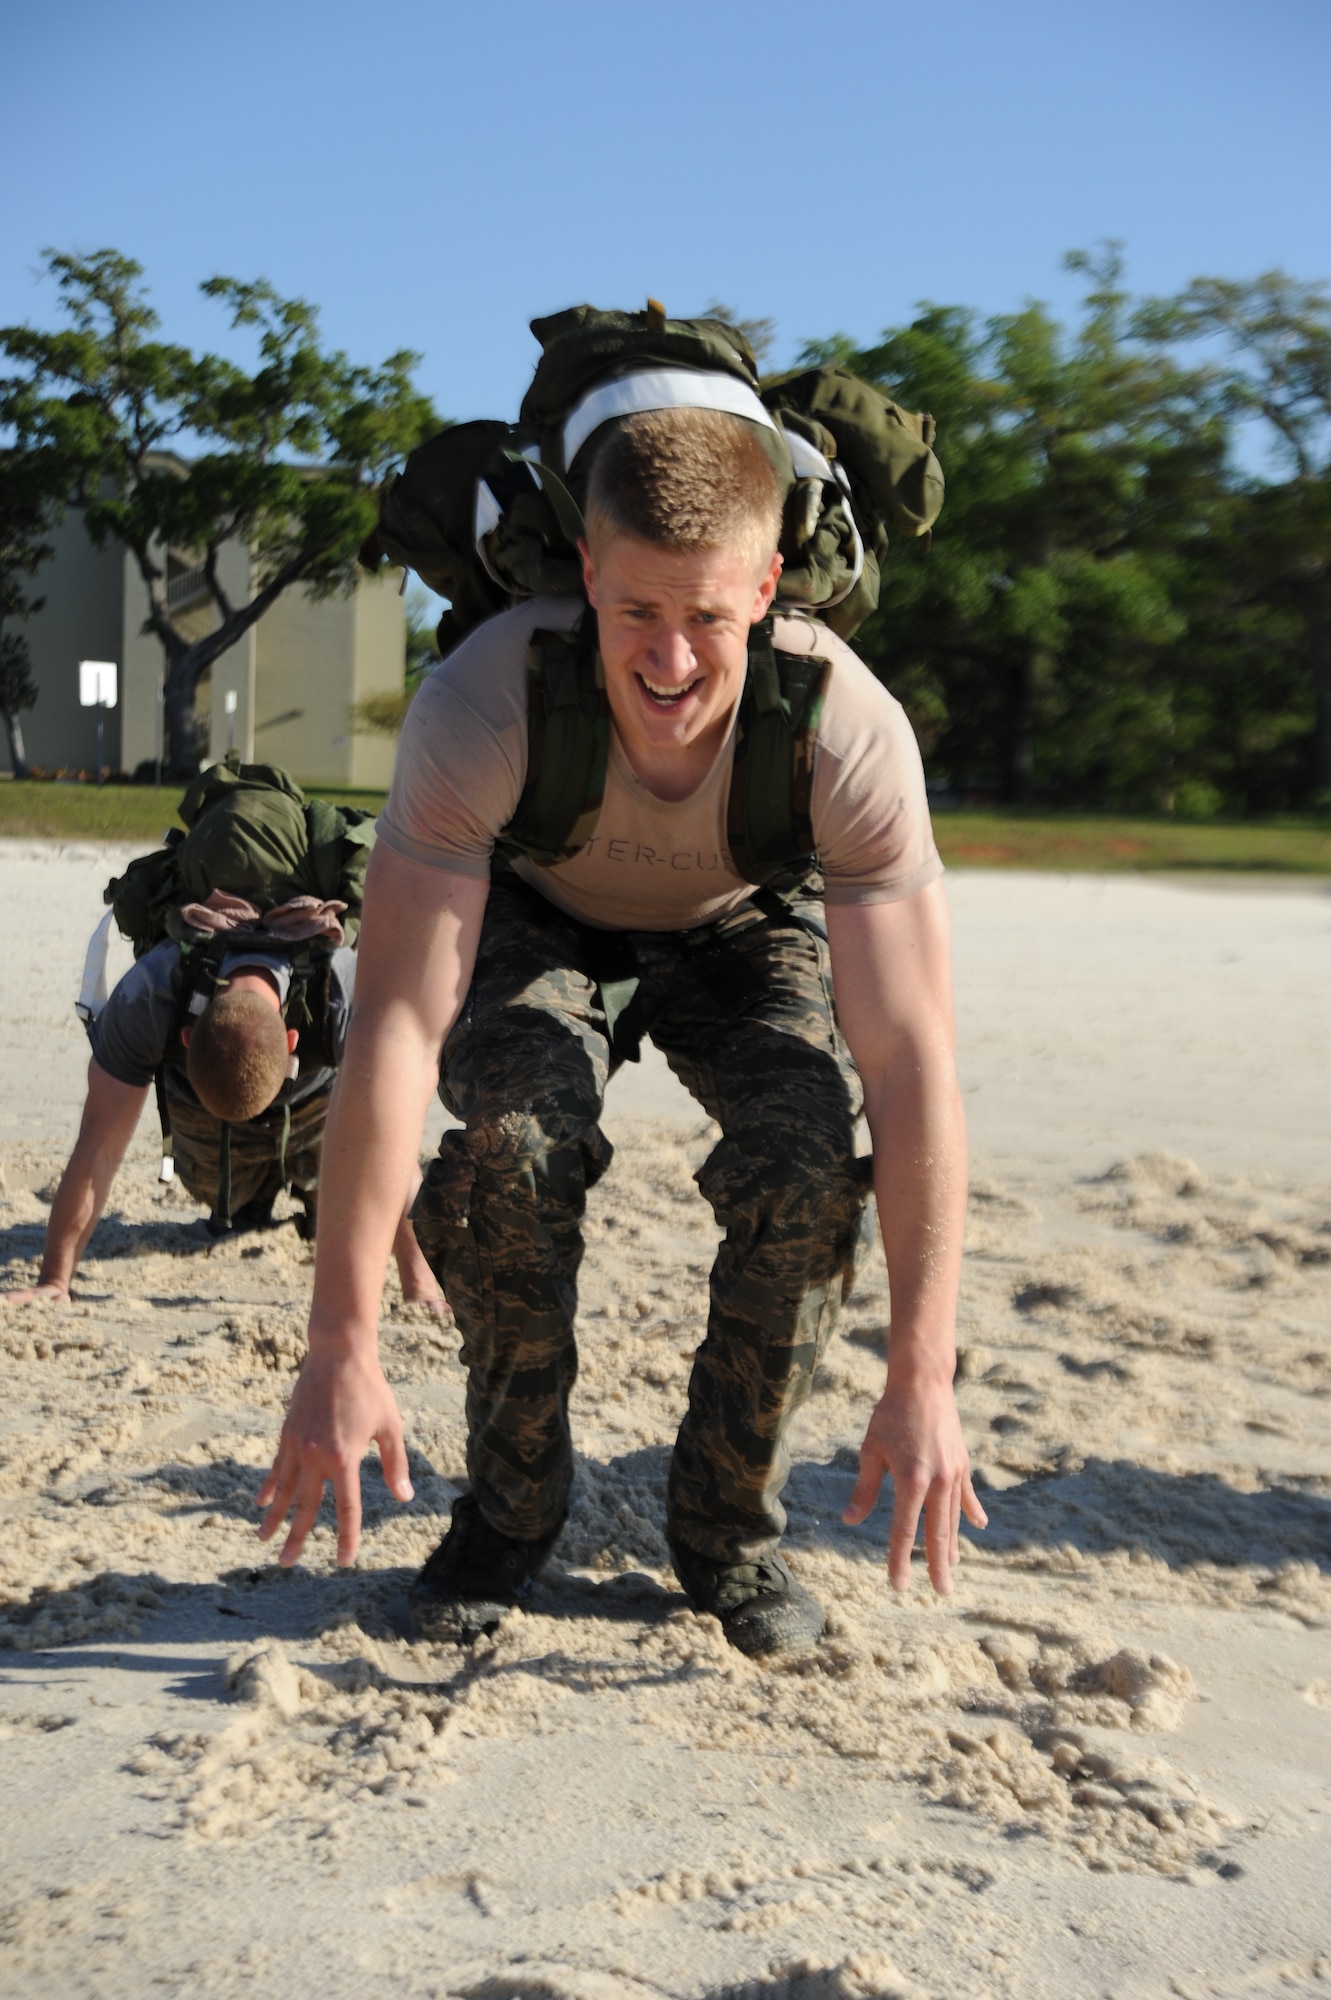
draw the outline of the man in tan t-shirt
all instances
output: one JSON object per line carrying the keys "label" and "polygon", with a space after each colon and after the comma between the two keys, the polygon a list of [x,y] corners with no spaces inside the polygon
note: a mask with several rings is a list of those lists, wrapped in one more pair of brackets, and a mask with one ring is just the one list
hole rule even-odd
{"label": "man in tan t-shirt", "polygon": [[[576,1369],[574,1322],[584,1196],[611,1157],[598,1123],[605,1084],[623,1048],[622,1004],[720,1126],[723,1136],[697,1178],[724,1232],[668,1487],[667,1532],[676,1573],[694,1607],[715,1613],[733,1644],[752,1654],[793,1653],[817,1642],[824,1614],[779,1556],[789,1419],[803,1401],[854,1267],[868,1180],[853,1134],[863,1107],[894,1307],[887,1385],[870,1421],[845,1519],[865,1519],[888,1471],[895,1490],[888,1573],[902,1589],[921,1512],[933,1585],[948,1592],[961,1512],[982,1526],[953,1398],[954,1330],[966,1188],[964,1126],[954,1067],[947,914],[916,745],[901,710],[848,648],[807,618],[777,618],[774,645],[829,663],[813,758],[810,817],[826,893],[757,891],[737,870],[726,834],[736,723],[752,628],[769,615],[780,571],[781,486],[751,428],[737,417],[691,408],[630,416],[600,445],[590,477],[584,571],[590,609],[545,599],[501,615],[469,637],[425,683],[409,716],[366,890],[356,1010],[326,1143],[310,1349],[261,1499],[266,1539],[295,1507],[281,1561],[296,1561],[331,1478],[339,1512],[339,1561],[353,1561],[359,1535],[359,1460],[373,1437],[392,1491],[410,1498],[400,1419],[376,1357],[378,1291],[433,1080],[463,1127],[446,1135],[414,1209],[417,1236],[455,1311],[468,1371],[468,1492],[411,1594],[421,1636],[470,1640],[521,1599],[563,1526],[573,1476],[567,1404]],[[612,728],[602,804],[573,853],[550,866],[498,847],[527,780],[528,649],[534,632],[566,628],[593,615]]]}

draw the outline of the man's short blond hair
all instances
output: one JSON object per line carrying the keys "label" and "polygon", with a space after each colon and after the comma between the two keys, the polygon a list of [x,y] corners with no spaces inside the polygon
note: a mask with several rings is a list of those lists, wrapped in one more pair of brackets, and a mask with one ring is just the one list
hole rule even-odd
{"label": "man's short blond hair", "polygon": [[761,572],[775,555],[780,537],[784,496],[781,479],[755,425],[733,415],[705,408],[686,407],[641,412],[625,419],[597,451],[589,479],[586,508],[588,540],[594,556],[611,538],[626,536],[679,553],[724,549],[744,553]]}
{"label": "man's short blond hair", "polygon": [[276,1097],[286,1076],[289,1055],[283,1016],[256,991],[222,989],[201,1014],[192,1029],[186,1057],[186,1074],[204,1109],[229,1124],[245,1123],[267,1109]]}

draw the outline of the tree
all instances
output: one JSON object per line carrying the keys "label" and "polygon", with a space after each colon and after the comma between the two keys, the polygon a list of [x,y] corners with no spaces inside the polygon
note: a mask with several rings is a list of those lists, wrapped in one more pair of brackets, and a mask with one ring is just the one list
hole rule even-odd
{"label": "tree", "polygon": [[1174,298],[1147,301],[1136,316],[1137,334],[1167,349],[1177,342],[1199,339],[1220,344],[1223,358],[1210,369],[1214,396],[1234,420],[1261,419],[1274,430],[1277,449],[1293,474],[1284,484],[1241,481],[1247,518],[1244,552],[1248,587],[1274,611],[1290,610],[1300,626],[1299,652],[1313,700],[1312,777],[1315,793],[1331,800],[1331,298],[1323,286],[1305,284],[1275,270],[1248,282],[1199,278]]}
{"label": "tree", "polygon": [[1069,336],[1039,304],[982,323],[964,308],[931,306],[863,352],[837,342],[807,351],[807,360],[841,360],[904,403],[933,411],[948,479],[948,501],[927,561],[892,564],[885,573],[883,604],[857,642],[906,704],[934,761],[963,793],[978,782],[994,784],[1010,803],[1042,798],[1119,805],[1167,798],[1175,777],[1180,734],[1162,661],[1185,627],[1175,601],[1176,569],[1186,552],[1202,542],[1223,463],[1224,427],[1198,393],[1198,378],[1131,340],[1117,248],[1077,255],[1068,262],[1090,278],[1082,324]]}
{"label": "tree", "polygon": [[31,674],[30,650],[21,626],[42,607],[44,600],[28,596],[28,582],[52,551],[42,538],[49,520],[49,503],[33,467],[20,451],[10,448],[0,454],[0,711],[8,736],[11,768],[15,779],[29,776],[21,716],[36,703],[38,690]]}
{"label": "tree", "polygon": [[[188,777],[197,762],[193,703],[198,682],[288,588],[300,584],[321,596],[354,586],[356,552],[376,520],[376,488],[408,451],[439,427],[439,420],[410,379],[417,356],[399,351],[373,370],[321,347],[315,311],[303,301],[283,299],[268,283],[213,277],[201,289],[227,309],[231,326],[257,336],[258,364],[252,373],[232,361],[162,341],[135,262],[108,248],[83,258],[45,252],[70,327],[54,334],[25,327],[0,328],[0,352],[20,371],[0,384],[0,421],[41,468],[48,492],[82,507],[94,541],[118,540],[132,553],[150,599],[146,624],[164,647],[167,758],[172,777]],[[188,637],[173,618],[167,587],[170,557],[198,573],[217,621],[207,635]],[[234,538],[250,550],[255,587],[246,602],[233,602],[219,574],[219,553]]]}

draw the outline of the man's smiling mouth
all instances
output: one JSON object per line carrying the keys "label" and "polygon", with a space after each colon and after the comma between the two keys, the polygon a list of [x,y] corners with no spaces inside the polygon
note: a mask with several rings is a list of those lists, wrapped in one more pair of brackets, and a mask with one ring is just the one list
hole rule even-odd
{"label": "man's smiling mouth", "polygon": [[671,707],[678,705],[688,695],[701,685],[702,675],[682,686],[672,687],[655,684],[639,672],[635,677],[654,706]]}

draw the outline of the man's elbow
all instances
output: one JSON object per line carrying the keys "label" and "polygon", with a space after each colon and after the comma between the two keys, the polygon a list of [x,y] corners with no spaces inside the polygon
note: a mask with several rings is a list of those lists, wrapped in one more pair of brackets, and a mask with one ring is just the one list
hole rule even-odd
{"label": "man's elbow", "polygon": [[954,1040],[946,1023],[939,1022],[928,1027],[909,1027],[879,1036],[869,1050],[853,1052],[865,1093],[894,1095],[904,1090],[960,1091]]}

